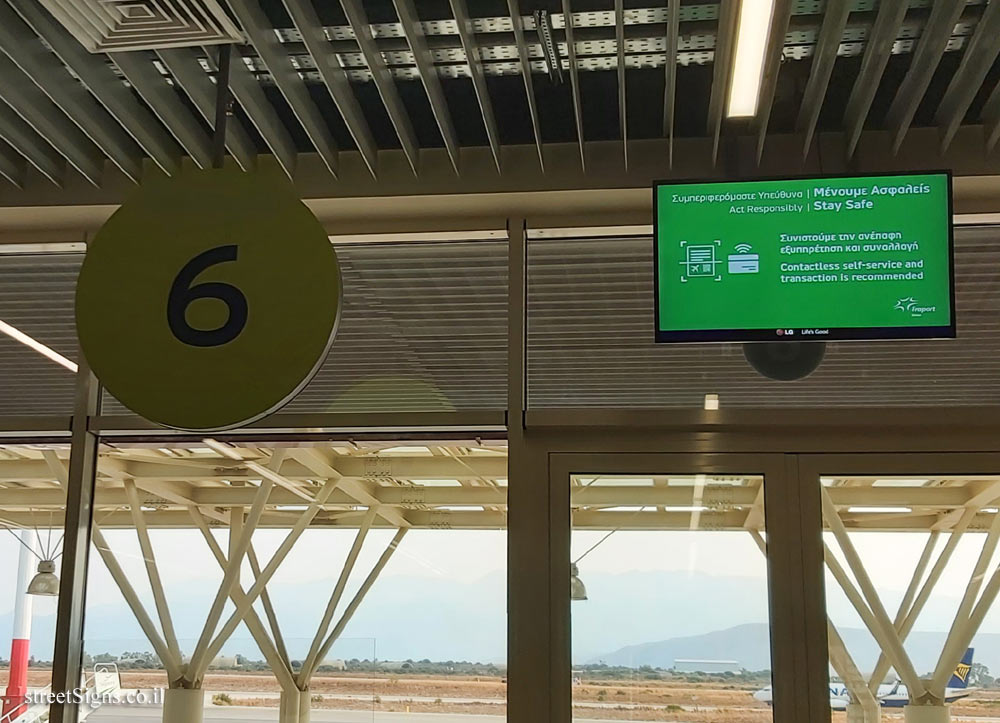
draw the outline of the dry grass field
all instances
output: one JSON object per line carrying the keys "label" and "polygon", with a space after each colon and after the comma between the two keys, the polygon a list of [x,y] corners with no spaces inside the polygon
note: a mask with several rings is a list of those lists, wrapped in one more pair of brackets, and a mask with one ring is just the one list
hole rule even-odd
{"label": "dry grass field", "polygon": [[[609,720],[686,723],[771,723],[771,708],[753,699],[754,685],[710,683],[688,683],[664,680],[642,681],[586,681],[573,687],[576,720],[598,719]],[[389,674],[376,677],[369,674],[337,673],[316,676],[311,689],[314,708],[447,713],[501,716],[505,714],[506,684],[502,678]],[[228,694],[235,706],[275,707],[280,690],[273,676],[261,673],[216,672],[207,675],[205,691]],[[974,692],[969,698],[953,706],[953,718],[958,723],[966,719],[1000,721],[1000,690]],[[122,683],[124,688],[151,688],[166,686],[167,680],[163,671],[122,671]],[[49,683],[49,670],[33,670],[29,676],[29,686],[42,687]],[[884,721],[902,721],[902,711],[888,710],[882,712]],[[844,713],[834,713],[833,723],[844,723]],[[7,677],[0,670],[0,685]]]}

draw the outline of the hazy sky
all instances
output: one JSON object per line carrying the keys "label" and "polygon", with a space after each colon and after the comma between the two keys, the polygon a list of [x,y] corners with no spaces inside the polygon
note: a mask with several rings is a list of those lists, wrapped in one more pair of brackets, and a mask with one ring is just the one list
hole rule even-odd
{"label": "hazy sky", "polygon": [[[731,532],[621,532],[612,535],[580,562],[581,577],[632,572],[677,572],[759,580],[759,604],[750,607],[766,610],[766,569],[763,556],[748,534]],[[418,530],[408,534],[378,582],[380,592],[389,593],[399,585],[413,586],[413,577],[430,581],[471,583],[506,571],[506,532]],[[153,531],[153,541],[166,589],[199,590],[198,609],[205,609],[220,581],[220,571],[197,530]],[[922,534],[855,533],[852,537],[892,616],[927,538]],[[331,589],[354,535],[354,531],[308,530],[273,579],[272,588],[322,582]],[[952,609],[965,588],[985,535],[978,534],[965,537],[932,598],[935,610]],[[106,536],[152,612],[151,598],[134,532],[112,531]],[[97,556],[92,558],[89,606],[122,606],[121,594]],[[371,531],[346,594],[352,595],[393,534],[387,530]],[[835,583],[827,579],[830,613],[838,625],[864,627]],[[8,532],[0,532],[0,576],[11,581],[16,567],[18,544]],[[262,561],[266,561],[284,537],[284,531],[259,531],[254,539]],[[578,557],[607,533],[586,531],[574,533],[572,543],[573,558]],[[936,615],[921,619],[916,629],[946,630],[951,621]],[[301,601],[302,615],[317,616],[327,601],[318,595],[315,600]],[[995,606],[984,627],[985,632],[1000,632],[1000,605]],[[13,607],[13,589],[0,588],[0,616]],[[35,598],[39,617],[51,615],[55,609],[54,599]],[[733,624],[765,621],[742,619],[740,606],[733,606]],[[460,604],[472,606],[489,601],[461,600]],[[225,532],[217,536],[225,547]],[[656,592],[668,597],[669,589]]]}

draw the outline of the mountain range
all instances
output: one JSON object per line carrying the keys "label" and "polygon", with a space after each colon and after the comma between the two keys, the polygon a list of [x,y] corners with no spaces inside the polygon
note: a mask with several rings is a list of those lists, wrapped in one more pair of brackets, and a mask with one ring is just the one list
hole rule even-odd
{"label": "mountain range", "polygon": [[[770,669],[769,628],[767,624],[748,624],[709,633],[623,647],[613,652],[597,657],[587,662],[635,668],[646,666],[667,669],[672,668],[677,660],[735,660],[743,668],[754,671]],[[945,632],[924,632],[916,631],[909,636],[905,646],[919,674],[934,671],[946,637]],[[852,628],[837,628],[861,671],[873,671],[879,655],[879,648],[867,630]],[[993,672],[1000,670],[1000,634],[985,633],[977,636],[973,643],[976,649],[975,662],[983,663]]]}
{"label": "mountain range", "polygon": [[[769,668],[766,586],[763,579],[679,571],[603,573],[581,571],[590,599],[572,603],[574,661],[670,668],[678,658],[737,660],[746,669],[759,670]],[[350,659],[465,661],[502,664],[506,657],[506,574],[497,571],[468,582],[444,577],[387,575],[377,581],[328,657]],[[328,579],[272,587],[271,594],[292,659],[304,657],[333,586]],[[86,648],[90,654],[145,651],[152,650],[124,602],[87,605]],[[173,621],[183,649],[193,649],[216,589],[210,585],[191,583],[168,588]],[[931,669],[956,605],[954,596],[934,595],[907,644],[920,670]],[[872,667],[877,650],[867,631],[861,630],[847,604],[831,596],[830,611],[862,668]],[[31,654],[42,661],[52,658],[54,617],[36,616]],[[977,637],[977,660],[1000,672],[1000,635],[985,633]],[[263,658],[243,626],[223,649],[223,654]],[[0,658],[8,655],[12,615],[0,614]],[[987,631],[1000,629],[989,617]],[[340,608],[354,594],[349,587]],[[146,607],[155,619],[155,611],[150,600]]]}

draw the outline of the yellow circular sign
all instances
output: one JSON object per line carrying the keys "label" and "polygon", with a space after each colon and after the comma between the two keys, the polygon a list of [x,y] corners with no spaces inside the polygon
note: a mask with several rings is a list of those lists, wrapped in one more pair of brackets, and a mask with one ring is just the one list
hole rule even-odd
{"label": "yellow circular sign", "polygon": [[83,354],[105,388],[127,407],[147,419],[174,428],[203,431],[225,429],[247,424],[276,410],[297,394],[324,361],[336,332],[341,304],[341,280],[336,255],[322,226],[300,200],[290,182],[276,174],[244,173],[234,168],[184,172],[172,178],[157,176],[144,182],[130,199],[107,221],[90,244],[79,277],[76,298],[77,329]]}

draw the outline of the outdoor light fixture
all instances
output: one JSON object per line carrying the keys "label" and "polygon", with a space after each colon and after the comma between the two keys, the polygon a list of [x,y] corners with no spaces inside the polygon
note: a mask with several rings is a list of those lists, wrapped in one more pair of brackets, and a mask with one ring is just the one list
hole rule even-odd
{"label": "outdoor light fixture", "polygon": [[704,409],[710,411],[717,411],[720,407],[719,394],[706,394],[704,398]]}
{"label": "outdoor light fixture", "polygon": [[576,563],[571,563],[571,601],[588,600],[586,588],[584,584],[579,577],[579,570]]}
{"label": "outdoor light fixture", "polygon": [[766,49],[775,7],[775,0],[742,0],[739,13],[738,28],[728,102],[727,115],[731,118],[756,116],[763,76]]}
{"label": "outdoor light fixture", "polygon": [[58,596],[60,587],[60,583],[59,579],[55,574],[56,567],[54,560],[42,560],[38,566],[38,571],[36,575],[31,581],[27,589],[28,595],[45,596]]}
{"label": "outdoor light fixture", "polygon": [[[596,543],[587,550],[574,561],[572,562],[570,571],[571,575],[571,600],[576,601],[581,601],[588,600],[586,588],[579,576],[579,572],[578,563],[585,557],[602,544],[610,537],[621,529],[621,526],[610,531]],[[645,505],[635,510],[630,517],[642,512],[645,508]]]}
{"label": "outdoor light fixture", "polygon": [[78,369],[78,365],[69,359],[16,328],[9,324],[0,320],[0,332],[5,334],[70,370],[75,373]]}

